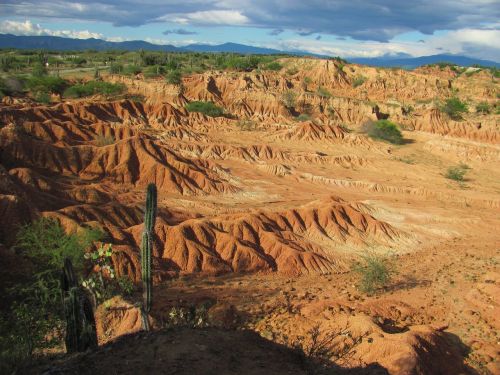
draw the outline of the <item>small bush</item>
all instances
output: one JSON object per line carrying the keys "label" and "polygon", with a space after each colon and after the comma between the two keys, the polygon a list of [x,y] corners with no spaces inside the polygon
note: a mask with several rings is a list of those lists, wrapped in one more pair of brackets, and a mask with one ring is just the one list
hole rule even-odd
{"label": "small bush", "polygon": [[129,296],[133,294],[135,290],[135,286],[133,282],[129,277],[123,276],[118,278],[117,277],[117,281],[119,289],[124,296]]}
{"label": "small bush", "polygon": [[352,84],[354,88],[361,86],[367,79],[366,77],[362,76],[359,76],[355,77]]}
{"label": "small bush", "polygon": [[301,114],[295,118],[295,120],[301,122],[305,121],[309,121],[311,120],[311,116],[308,114],[305,113]]}
{"label": "small bush", "polygon": [[347,133],[351,133],[352,131],[351,127],[350,129],[346,124],[340,124],[339,126],[343,131]]}
{"label": "small bush", "polygon": [[391,279],[391,277],[394,272],[394,267],[389,257],[371,254],[369,255],[363,255],[361,260],[353,269],[361,278],[359,287],[361,291],[371,294],[377,290],[383,288]]}
{"label": "small bush", "polygon": [[290,109],[295,107],[296,103],[296,99],[297,95],[294,91],[290,90],[288,90],[283,94],[281,99],[286,108]]}
{"label": "small bush", "polygon": [[158,77],[164,74],[164,72],[165,72],[163,67],[159,65],[151,65],[153,66],[149,66],[144,69],[143,72],[145,78],[153,78]]}
{"label": "small bush", "polygon": [[267,70],[275,71],[279,71],[284,67],[278,62],[274,61],[264,66],[264,69]]}
{"label": "small bush", "polygon": [[480,102],[476,107],[476,112],[485,114],[489,114],[491,110],[490,105],[486,102]]}
{"label": "small bush", "polygon": [[393,144],[403,144],[404,140],[400,130],[397,125],[388,120],[379,120],[375,122],[369,122],[365,124],[363,128],[366,133],[372,138],[377,139],[383,140]]}
{"label": "small bush", "polygon": [[33,77],[40,77],[44,76],[48,74],[46,67],[42,62],[39,62],[34,65],[34,66],[31,73]]}
{"label": "small bush", "polygon": [[68,82],[60,77],[48,76],[32,76],[26,79],[25,84],[27,89],[28,89],[33,93],[39,92],[48,93],[62,94],[67,86],[68,88]]}
{"label": "small bush", "polygon": [[459,182],[463,182],[465,179],[465,175],[467,171],[467,169],[462,166],[459,166],[455,167],[449,167],[445,175],[446,178]]}
{"label": "small bush", "polygon": [[462,114],[468,112],[468,108],[467,104],[459,100],[459,99],[455,97],[449,99],[441,106],[440,110],[448,115],[451,119],[456,120],[461,120],[462,118]]}
{"label": "small bush", "polygon": [[107,96],[113,96],[118,95],[123,93],[126,89],[125,85],[121,84],[115,84],[107,82],[101,81],[88,81],[90,82],[75,85],[71,87],[64,91],[64,97],[73,98],[80,98],[93,95],[99,94]]}
{"label": "small bush", "polygon": [[178,85],[182,83],[182,73],[178,70],[172,70],[168,72],[165,77],[167,82],[171,84]]}
{"label": "small bush", "polygon": [[317,91],[317,94],[322,97],[325,98],[330,98],[332,96],[330,92],[326,89],[320,86]]}
{"label": "small bush", "polygon": [[128,75],[136,75],[141,73],[142,72],[142,68],[138,66],[134,65],[127,65],[123,70],[123,74]]}
{"label": "small bush", "polygon": [[101,147],[113,144],[116,142],[115,138],[112,136],[102,136],[100,135],[95,138],[96,144],[97,146]]}
{"label": "small bush", "polygon": [[110,73],[113,74],[121,74],[124,70],[124,68],[122,64],[113,63],[110,67]]}
{"label": "small bush", "polygon": [[237,125],[241,130],[246,131],[255,130],[256,126],[256,123],[253,121],[249,119],[242,119],[237,122]]}
{"label": "small bush", "polygon": [[224,116],[224,110],[221,108],[217,106],[212,102],[194,101],[195,102],[188,103],[185,108],[190,112],[199,112],[211,117],[219,117]]}
{"label": "small bush", "polygon": [[38,92],[34,97],[35,100],[40,103],[45,104],[50,104],[51,100],[51,99],[50,95],[46,92]]}

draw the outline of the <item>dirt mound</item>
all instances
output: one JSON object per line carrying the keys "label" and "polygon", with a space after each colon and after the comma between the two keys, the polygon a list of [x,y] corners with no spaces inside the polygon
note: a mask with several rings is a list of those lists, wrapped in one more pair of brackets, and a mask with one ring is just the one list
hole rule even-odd
{"label": "dirt mound", "polygon": [[285,140],[317,141],[345,139],[347,135],[343,129],[338,126],[328,125],[320,125],[311,121],[307,121],[298,124],[291,129],[285,131],[277,136],[279,138]]}
{"label": "dirt mound", "polygon": [[59,147],[30,137],[20,136],[6,128],[0,130],[2,134],[1,142],[3,162],[20,167],[37,168],[64,175],[75,175],[84,180],[91,181],[108,179],[117,183],[126,183],[138,186],[145,186],[150,183],[156,183],[159,189],[166,192],[175,192],[188,195],[195,194],[233,192],[238,190],[222,179],[215,170],[215,165],[203,161],[191,160],[181,157],[168,149],[157,145],[148,136],[137,136],[102,147],[87,146],[67,147]]}
{"label": "dirt mound", "polygon": [[[24,370],[22,374],[100,374],[109,373],[132,374],[233,374],[239,373],[246,374],[306,375],[315,367],[321,371],[321,367],[310,364],[296,351],[269,341],[252,332],[246,331],[231,331],[212,328],[198,329],[181,328],[150,333],[141,333],[124,336],[94,351],[79,355],[64,357],[45,364],[36,365]],[[365,371],[358,374],[377,373]]]}
{"label": "dirt mound", "polygon": [[[353,251],[368,244],[388,247],[406,239],[407,235],[391,226],[357,210],[348,204],[339,200],[333,200],[314,206],[280,212],[263,211],[246,214],[223,215],[216,217],[187,220],[176,226],[170,226],[160,220],[156,226],[158,256],[167,262],[170,271],[215,273],[265,271],[277,271],[283,274],[291,275],[335,271],[343,271],[347,269],[345,250]],[[142,227],[138,226],[129,230],[135,240],[135,248],[140,244]],[[133,268],[138,269],[138,259],[133,259]],[[137,258],[133,251],[132,257]]]}
{"label": "dirt mound", "polygon": [[498,129],[498,125],[484,126],[480,123],[473,123],[466,121],[462,121],[458,122],[447,119],[443,113],[437,109],[433,109],[414,117],[409,126],[416,130],[428,132],[441,135],[445,135],[453,137],[465,138],[477,141],[492,143],[498,143],[500,140]]}

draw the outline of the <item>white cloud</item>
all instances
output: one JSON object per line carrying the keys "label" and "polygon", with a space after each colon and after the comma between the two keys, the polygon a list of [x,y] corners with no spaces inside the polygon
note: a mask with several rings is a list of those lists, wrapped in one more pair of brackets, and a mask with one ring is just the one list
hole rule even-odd
{"label": "white cloud", "polygon": [[178,14],[171,14],[160,17],[158,20],[163,21],[171,21],[182,24],[212,25],[243,25],[249,23],[249,18],[239,11],[231,10],[212,10],[208,11],[199,11],[190,13]]}
{"label": "white cloud", "polygon": [[18,35],[39,35],[54,36],[67,37],[79,39],[98,38],[103,38],[103,34],[91,32],[87,30],[78,31],[72,30],[51,30],[43,27],[39,24],[33,24],[31,21],[27,20],[23,22],[6,20],[1,22],[0,23],[0,33],[8,33]]}
{"label": "white cloud", "polygon": [[338,55],[344,57],[377,57],[388,54],[393,55],[404,53],[413,56],[422,56],[446,53],[472,55],[479,58],[500,60],[500,46],[498,42],[500,38],[500,29],[476,29],[466,28],[447,32],[443,34],[426,36],[419,40],[411,41],[403,41],[394,39],[386,43],[373,41],[341,40],[330,41],[326,40],[295,39],[281,40],[265,46],[285,50],[300,50],[323,55]]}

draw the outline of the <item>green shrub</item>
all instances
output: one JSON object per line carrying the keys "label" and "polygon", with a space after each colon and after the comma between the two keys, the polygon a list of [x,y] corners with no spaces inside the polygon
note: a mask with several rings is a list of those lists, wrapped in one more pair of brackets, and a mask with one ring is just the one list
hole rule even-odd
{"label": "green shrub", "polygon": [[166,81],[171,84],[178,85],[182,83],[182,73],[178,70],[170,70],[166,75]]}
{"label": "green shrub", "polygon": [[285,107],[289,109],[294,108],[296,104],[296,99],[297,95],[294,91],[290,90],[289,90],[284,93],[283,94],[281,99]]}
{"label": "green shrub", "polygon": [[461,120],[462,118],[462,114],[468,112],[468,108],[467,104],[461,101],[458,98],[454,97],[445,101],[445,103],[441,106],[440,110],[448,115],[451,119],[456,120]]}
{"label": "green shrub", "polygon": [[46,92],[38,92],[34,97],[35,101],[36,101],[39,103],[46,104],[50,104],[51,100],[50,94],[49,94]]}
{"label": "green shrub", "polygon": [[360,276],[360,282],[359,286],[360,290],[366,293],[371,294],[387,285],[390,280],[392,275],[395,271],[394,266],[389,257],[370,254],[368,255],[363,255],[360,262],[354,266],[353,270]]}
{"label": "green shrub", "polygon": [[124,68],[122,64],[121,64],[113,63],[115,64],[111,64],[110,69],[110,73],[113,74],[121,74],[124,70]]}
{"label": "green shrub", "polygon": [[352,84],[355,88],[360,86],[368,79],[365,77],[360,75],[355,77]]}
{"label": "green shrub", "polygon": [[448,168],[448,169],[445,175],[446,178],[459,182],[462,182],[466,179],[464,178],[468,168],[464,168],[461,164],[460,166],[452,167]]}
{"label": "green shrub", "polygon": [[279,62],[275,61],[272,62],[264,66],[264,69],[267,70],[275,71],[279,71],[284,67]]}
{"label": "green shrub", "polygon": [[332,96],[330,92],[326,89],[320,86],[317,91],[317,94],[322,97],[325,98],[330,98]]}
{"label": "green shrub", "polygon": [[347,133],[351,133],[352,131],[351,127],[350,129],[346,124],[340,124],[339,126],[343,131]]}
{"label": "green shrub", "polygon": [[295,120],[301,122],[305,121],[309,121],[311,120],[311,116],[309,114],[303,113],[301,114],[295,118]]}
{"label": "green shrub", "polygon": [[194,101],[195,102],[188,103],[185,108],[190,112],[199,112],[211,117],[219,117],[224,116],[224,110],[221,108],[217,106],[212,102]]}
{"label": "green shrub", "polygon": [[123,70],[123,74],[128,75],[136,75],[141,73],[142,72],[142,68],[138,66],[134,65],[127,65]]}
{"label": "green shrub", "polygon": [[397,125],[388,120],[379,120],[375,122],[369,122],[364,125],[363,129],[371,138],[383,140],[393,144],[403,144],[404,140],[402,134]]}
{"label": "green shrub", "polygon": [[70,87],[64,91],[64,97],[73,98],[80,98],[93,95],[99,94],[107,96],[113,96],[118,95],[123,93],[126,89],[125,85],[121,84],[115,84],[107,82],[101,81],[89,81],[89,82],[73,85],[75,86]]}
{"label": "green shrub", "polygon": [[163,67],[159,65],[151,65],[153,66],[149,66],[144,69],[143,72],[145,78],[154,78],[163,75],[164,73],[165,72]]}
{"label": "green shrub", "polygon": [[66,87],[68,87],[68,82],[60,77],[50,76],[31,76],[26,79],[25,84],[27,89],[34,93],[39,92],[61,94],[63,93]]}
{"label": "green shrub", "polygon": [[117,281],[120,292],[125,296],[129,296],[133,294],[136,288],[134,283],[133,282],[130,278],[125,276],[120,276],[122,277],[117,278]]}
{"label": "green shrub", "polygon": [[8,309],[0,310],[0,373],[10,373],[25,360],[30,358],[34,352],[61,344],[64,318],[61,300],[61,269],[67,257],[75,263],[77,271],[83,269],[83,257],[85,250],[102,237],[102,233],[96,230],[86,229],[68,235],[56,220],[43,218],[21,228],[18,233],[16,247],[21,261],[26,260],[30,266],[27,270],[23,279],[16,280],[16,284],[8,291],[8,296],[1,296],[12,301]]}
{"label": "green shrub", "polygon": [[491,110],[490,105],[486,102],[482,102],[478,104],[477,103],[476,110],[478,113],[489,114]]}
{"label": "green shrub", "polygon": [[45,66],[46,65],[41,62],[39,62],[35,64],[32,70],[32,76],[39,77],[47,75],[47,70]]}

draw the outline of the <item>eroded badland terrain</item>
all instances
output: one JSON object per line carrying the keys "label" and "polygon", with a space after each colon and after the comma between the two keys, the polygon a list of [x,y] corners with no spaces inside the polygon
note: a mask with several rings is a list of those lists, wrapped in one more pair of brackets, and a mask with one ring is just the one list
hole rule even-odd
{"label": "eroded badland terrain", "polygon": [[[180,86],[141,77],[105,76],[105,81],[125,83],[129,94],[144,96],[144,101],[110,100],[100,97],[42,105],[23,99],[4,98],[0,108],[0,233],[6,254],[18,227],[40,216],[57,218],[68,232],[84,225],[103,228],[113,246],[113,261],[117,274],[140,280],[139,248],[143,225],[145,186],[154,182],[158,189],[158,216],[155,229],[153,321],[158,328],[173,306],[186,306],[211,301],[215,324],[223,328],[247,328],[286,348],[297,342],[310,347],[316,329],[322,339],[334,332],[336,372],[367,368],[365,373],[415,374],[499,373],[500,217],[500,136],[498,108],[486,113],[475,112],[474,105],[483,102],[498,107],[499,81],[486,70],[467,75],[431,66],[411,71],[372,68],[330,60],[283,58],[281,71],[224,72],[213,71],[185,76]],[[199,331],[188,336],[197,349],[187,362],[180,363],[189,346],[178,332],[143,343],[160,350],[173,373],[207,373],[228,373],[269,357],[259,373],[307,373],[273,348],[245,352],[257,338],[248,333],[227,343],[239,331]],[[137,350],[117,340],[115,357],[108,351],[93,353],[61,366],[69,373],[100,373],[107,362],[107,373],[160,373],[160,369],[141,370],[135,359],[123,360]],[[98,310],[99,341],[104,344],[121,335],[140,330],[140,318],[133,302],[116,299]],[[390,255],[397,271],[389,284],[369,295],[358,290],[359,276],[351,268],[365,253]],[[361,131],[364,123],[385,118],[399,125],[406,142],[395,145],[371,138]],[[471,109],[461,120],[452,120],[434,104],[453,96],[468,102]],[[211,101],[226,111],[227,117],[210,117],[184,109],[192,101]],[[445,177],[448,168],[459,165],[467,170],[461,183]],[[210,372],[210,358],[226,358]],[[361,84],[352,85],[361,76],[366,78]],[[353,348],[343,355],[341,348]]]}

